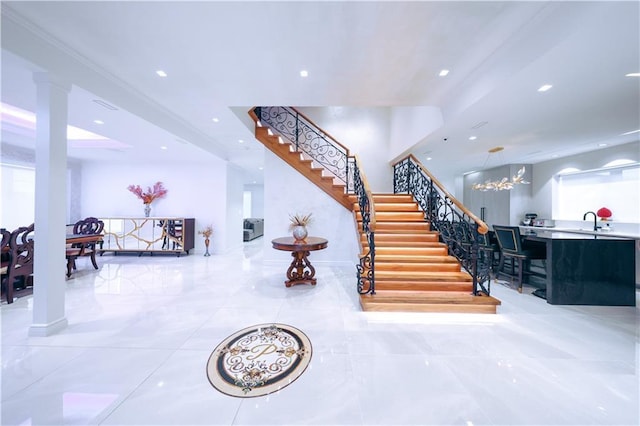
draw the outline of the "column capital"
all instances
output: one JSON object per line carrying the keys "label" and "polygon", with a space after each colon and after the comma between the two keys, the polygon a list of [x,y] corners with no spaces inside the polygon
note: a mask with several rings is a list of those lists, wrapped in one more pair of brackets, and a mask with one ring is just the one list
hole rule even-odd
{"label": "column capital", "polygon": [[69,93],[71,89],[71,83],[59,76],[48,72],[33,72],[33,79],[37,86],[54,86],[62,90],[66,92],[64,93]]}

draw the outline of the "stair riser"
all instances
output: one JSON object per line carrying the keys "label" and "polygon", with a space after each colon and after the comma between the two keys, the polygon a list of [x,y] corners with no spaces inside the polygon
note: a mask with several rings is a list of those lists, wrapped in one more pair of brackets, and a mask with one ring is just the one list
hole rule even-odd
{"label": "stair riser", "polygon": [[392,247],[376,246],[376,255],[393,255],[400,256],[404,255],[413,256],[432,256],[443,255],[443,256],[448,254],[448,250],[446,246],[440,245],[441,246],[428,247],[416,248],[396,247]]}
{"label": "stair riser", "polygon": [[496,306],[456,305],[447,305],[437,304],[433,305],[425,304],[399,304],[361,304],[362,310],[366,312],[412,312],[435,313],[471,313],[496,314]]}
{"label": "stair riser", "polygon": [[376,212],[419,212],[420,210],[417,204],[413,203],[386,203],[380,204],[375,202],[375,208]]}
{"label": "stair riser", "polygon": [[[415,242],[439,242],[439,238],[438,234],[431,233],[431,234],[426,233],[413,235],[409,234],[382,234],[376,231],[375,236],[376,245],[383,242],[410,243]],[[361,234],[361,240],[367,241],[366,234]]]}
{"label": "stair riser", "polygon": [[470,276],[467,274],[462,272],[444,271],[414,271],[410,272],[402,271],[380,271],[376,269],[375,277],[376,281],[381,280],[403,281],[410,282],[468,282],[472,281]]}
{"label": "stair riser", "polygon": [[460,266],[455,263],[408,263],[404,264],[381,262],[375,262],[375,269],[376,273],[383,272],[392,272],[396,271],[403,272],[460,272]]}
{"label": "stair riser", "polygon": [[[405,242],[384,242],[386,241],[378,242],[376,240],[376,247],[381,249],[385,248],[412,249],[419,249],[438,248],[442,247],[442,243],[436,242],[411,242],[413,243]],[[361,240],[361,244],[366,245],[368,241],[364,240]]]}
{"label": "stair riser", "polygon": [[414,256],[416,257],[408,256],[399,256],[383,255],[377,254],[375,258],[376,264],[385,263],[437,263],[441,264],[450,263],[458,264],[457,259],[451,256]]}
{"label": "stair riser", "polygon": [[412,195],[402,194],[373,194],[374,203],[416,203]]}
{"label": "stair riser", "polygon": [[376,280],[375,286],[377,290],[389,290],[412,291],[443,291],[462,292],[462,291],[471,293],[474,290],[471,282],[462,283],[458,282],[426,282],[422,283],[418,282],[394,281]]}
{"label": "stair riser", "polygon": [[[421,212],[376,212],[376,222],[383,222],[387,221],[394,222],[400,222],[404,221],[413,222],[424,222],[424,214]],[[356,219],[361,222],[362,219],[361,214],[358,210],[356,213]]]}

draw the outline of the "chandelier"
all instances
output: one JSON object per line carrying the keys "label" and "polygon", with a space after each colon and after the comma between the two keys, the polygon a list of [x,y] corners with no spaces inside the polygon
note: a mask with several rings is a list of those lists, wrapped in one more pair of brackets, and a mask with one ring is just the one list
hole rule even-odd
{"label": "chandelier", "polygon": [[[493,181],[492,180],[488,180],[483,183],[476,183],[472,185],[472,190],[487,191],[491,190],[495,191],[510,190],[517,184],[529,184],[530,182],[524,180],[525,166],[522,166],[514,176],[512,176],[510,180],[508,177],[503,177],[502,179]],[[485,167],[491,155],[491,154],[502,151],[504,147],[496,147],[489,150],[489,154],[485,163]]]}

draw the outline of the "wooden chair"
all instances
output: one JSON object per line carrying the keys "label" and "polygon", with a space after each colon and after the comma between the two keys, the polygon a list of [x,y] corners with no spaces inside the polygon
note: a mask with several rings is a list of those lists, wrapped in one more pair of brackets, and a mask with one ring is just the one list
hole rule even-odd
{"label": "wooden chair", "polygon": [[4,228],[1,228],[0,231],[1,240],[0,251],[0,283],[2,282],[7,274],[8,268],[10,261],[10,255],[9,242],[11,233]]}
{"label": "wooden chair", "polygon": [[[13,303],[14,284],[16,279],[20,277],[24,280],[24,286],[26,287],[33,284],[34,248],[34,242],[33,238],[34,224],[32,224],[27,227],[21,227],[11,232],[9,239],[9,261],[5,280],[3,281],[6,300],[8,304]],[[3,244],[5,239],[5,235],[3,231]]]}
{"label": "wooden chair", "polygon": [[[73,244],[69,247],[66,248],[67,270],[67,277],[71,276],[72,270],[76,270],[76,258],[83,256],[90,256],[92,264],[96,270],[99,269],[95,256],[97,250],[95,241],[91,243],[85,243]],[[104,222],[94,217],[88,217],[75,223],[73,227],[73,234],[82,235],[87,235],[102,234],[104,227]]]}
{"label": "wooden chair", "polygon": [[500,261],[496,273],[496,278],[507,277],[518,286],[518,290],[521,294],[524,281],[529,275],[535,275],[541,277],[547,277],[542,273],[532,272],[530,268],[532,260],[542,260],[546,259],[546,250],[542,247],[528,247],[524,246],[521,238],[520,231],[518,226],[511,226],[493,225],[500,249]]}

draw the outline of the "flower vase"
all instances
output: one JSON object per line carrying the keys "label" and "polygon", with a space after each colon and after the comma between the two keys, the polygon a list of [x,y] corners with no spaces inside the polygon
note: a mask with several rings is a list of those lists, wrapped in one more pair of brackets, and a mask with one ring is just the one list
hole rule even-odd
{"label": "flower vase", "polygon": [[293,236],[296,241],[304,241],[308,235],[306,227],[301,225],[296,225],[298,226],[294,226],[292,232]]}
{"label": "flower vase", "polygon": [[150,216],[151,209],[150,204],[145,204],[144,213],[146,218]]}
{"label": "flower vase", "polygon": [[205,258],[206,257],[210,256],[209,249],[210,240],[209,238],[205,238],[205,244],[206,250],[204,254]]}

